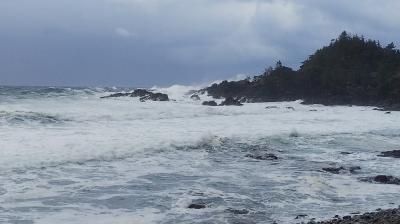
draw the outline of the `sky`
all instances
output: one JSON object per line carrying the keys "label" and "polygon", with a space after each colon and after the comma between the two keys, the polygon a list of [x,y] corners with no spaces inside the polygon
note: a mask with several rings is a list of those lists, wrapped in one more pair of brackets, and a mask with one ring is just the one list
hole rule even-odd
{"label": "sky", "polygon": [[173,84],[196,84],[230,78],[240,74],[253,76],[260,73],[267,67],[280,60],[286,65],[297,69],[305,59],[317,49],[327,44],[344,30],[373,39],[380,40],[381,44],[385,45],[393,41],[396,45],[400,46],[400,0],[394,0],[245,0],[39,0],[0,0],[0,85],[105,86],[167,86]]}

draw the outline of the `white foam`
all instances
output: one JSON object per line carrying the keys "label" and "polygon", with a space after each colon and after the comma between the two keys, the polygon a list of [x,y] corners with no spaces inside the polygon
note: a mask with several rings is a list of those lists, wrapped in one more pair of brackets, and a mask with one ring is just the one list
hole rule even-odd
{"label": "white foam", "polygon": [[[289,135],[295,131],[300,135],[328,134],[345,132],[350,133],[360,133],[374,130],[397,129],[400,122],[400,112],[394,112],[389,115],[374,111],[368,107],[326,107],[318,105],[302,105],[298,102],[260,103],[246,104],[241,107],[210,107],[184,101],[170,102],[140,102],[134,98],[99,99],[100,93],[87,97],[26,99],[0,105],[0,111],[11,112],[17,111],[41,113],[60,117],[69,121],[64,124],[52,125],[25,124],[21,125],[0,125],[0,143],[1,149],[0,166],[5,169],[26,166],[43,166],[68,162],[84,161],[94,159],[110,159],[131,156],[136,153],[144,150],[165,149],[178,145],[197,144],[205,139],[213,141],[219,137],[238,138],[248,140],[277,135]],[[184,94],[193,87],[174,86],[166,89],[158,89],[173,95],[176,99],[188,97]],[[278,109],[265,109],[265,106],[277,105]],[[285,108],[294,107],[294,111]],[[315,108],[319,111],[309,111]]]}

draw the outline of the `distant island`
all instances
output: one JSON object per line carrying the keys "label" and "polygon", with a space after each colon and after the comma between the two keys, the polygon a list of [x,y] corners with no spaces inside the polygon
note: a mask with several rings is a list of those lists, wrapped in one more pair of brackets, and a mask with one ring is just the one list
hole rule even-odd
{"label": "distant island", "polygon": [[384,47],[377,41],[354,35],[350,35],[344,30],[337,39],[333,39],[329,45],[318,50],[301,64],[299,70],[294,70],[278,61],[274,67],[269,67],[260,75],[237,81],[224,81],[218,84],[214,84],[202,90],[215,98],[231,98],[243,102],[257,102],[290,101],[302,99],[304,104],[347,105],[376,106],[389,110],[400,110],[400,51],[391,43]]}

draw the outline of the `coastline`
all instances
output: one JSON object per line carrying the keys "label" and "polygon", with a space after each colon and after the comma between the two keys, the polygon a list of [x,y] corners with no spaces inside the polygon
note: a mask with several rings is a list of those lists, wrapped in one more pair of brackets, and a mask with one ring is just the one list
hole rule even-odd
{"label": "coastline", "polygon": [[363,214],[355,214],[352,216],[345,216],[341,217],[336,215],[333,219],[325,221],[310,221],[306,224],[363,224],[399,224],[400,222],[400,205],[398,208],[390,209],[377,209],[376,211],[372,212],[367,212]]}

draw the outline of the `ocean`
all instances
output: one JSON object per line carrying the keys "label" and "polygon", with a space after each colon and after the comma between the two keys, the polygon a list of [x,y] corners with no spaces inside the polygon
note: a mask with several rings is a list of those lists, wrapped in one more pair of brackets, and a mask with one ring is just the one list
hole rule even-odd
{"label": "ocean", "polygon": [[[100,99],[100,97],[116,92],[133,90],[133,88],[11,87],[0,87],[0,223],[50,223],[111,223],[115,224],[164,223],[296,223],[314,218],[318,220],[356,212],[372,211],[378,208],[397,207],[400,200],[400,186],[365,182],[361,179],[379,174],[400,176],[400,162],[394,158],[378,157],[379,152],[400,149],[400,111],[386,114],[371,107],[343,106],[302,105],[300,101],[288,102],[248,103],[241,107],[228,106],[216,107],[201,106],[201,101],[191,100],[189,92],[195,87],[175,85],[167,88],[153,88],[157,91],[169,94],[172,102],[141,102],[136,98],[127,97]],[[322,171],[327,167],[345,167],[339,174]],[[204,209],[189,209],[189,205],[194,203],[206,205]],[[257,155],[273,154],[277,159],[258,159]],[[360,166],[360,170],[350,173],[350,167]],[[199,95],[204,100],[211,100],[207,95]]]}

